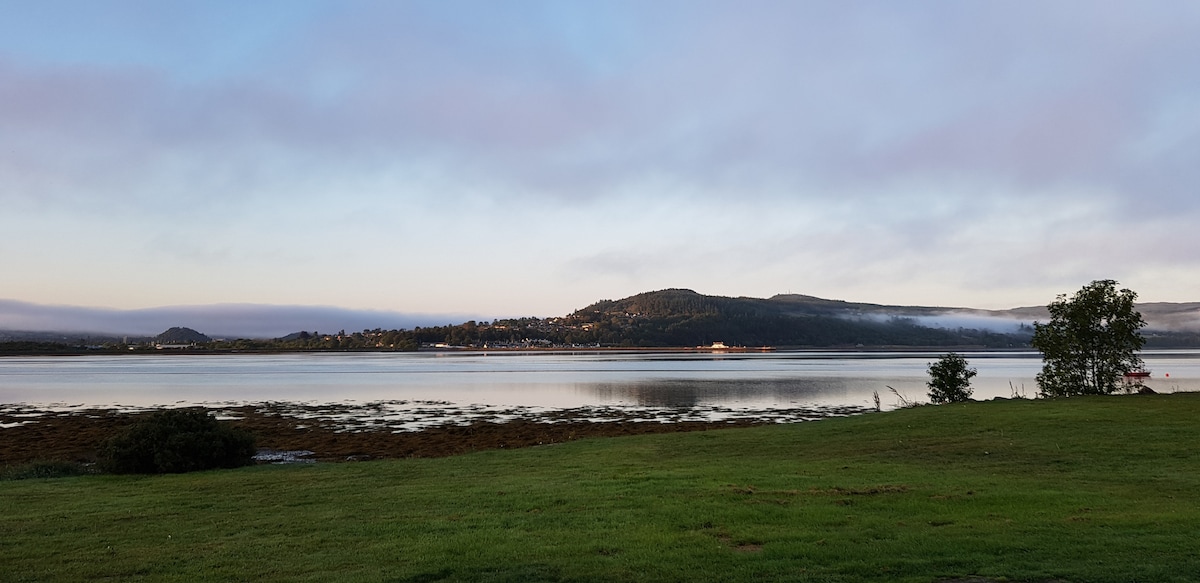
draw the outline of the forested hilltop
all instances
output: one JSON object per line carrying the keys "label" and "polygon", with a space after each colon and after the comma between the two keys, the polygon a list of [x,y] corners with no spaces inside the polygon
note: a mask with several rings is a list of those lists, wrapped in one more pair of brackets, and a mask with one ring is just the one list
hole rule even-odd
{"label": "forested hilltop", "polygon": [[731,346],[786,346],[809,347],[870,346],[957,346],[1014,347],[1026,345],[1032,330],[1023,330],[1014,322],[1010,333],[960,327],[947,328],[922,325],[918,318],[935,316],[937,309],[891,307],[869,304],[856,304],[797,295],[782,295],[768,299],[707,296],[688,290],[672,289],[636,295],[622,300],[597,302],[562,319],[587,342],[634,346],[700,346],[719,341]]}
{"label": "forested hilltop", "polygon": [[[862,346],[1028,348],[1035,320],[1046,322],[1050,316],[1044,306],[1002,310],[888,305],[848,302],[795,294],[778,295],[768,298],[706,296],[684,288],[641,293],[621,300],[603,300],[560,319],[550,319],[545,322],[566,326],[563,341],[618,346],[703,346],[718,340],[730,346],[758,346],[830,348]],[[1143,332],[1149,347],[1200,347],[1200,336],[1194,323],[1200,322],[1200,304],[1149,303],[1137,305],[1151,326]]]}
{"label": "forested hilltop", "polygon": [[[174,328],[154,338],[53,337],[45,333],[29,337],[0,332],[0,354],[174,350],[247,351],[365,350],[376,351],[410,351],[425,348],[680,348],[708,346],[718,341],[729,347],[826,348],[888,347],[1027,348],[1032,334],[1031,320],[1046,321],[1045,308],[1022,308],[1000,311],[855,303],[792,294],[761,298],[708,296],[681,288],[643,293],[620,300],[602,300],[565,316],[544,318],[531,317],[389,330],[379,328],[352,332],[304,331],[273,339],[213,339],[187,328]],[[1148,347],[1200,347],[1200,334],[1185,325],[1200,315],[1200,304],[1139,304],[1151,325],[1145,332]]]}

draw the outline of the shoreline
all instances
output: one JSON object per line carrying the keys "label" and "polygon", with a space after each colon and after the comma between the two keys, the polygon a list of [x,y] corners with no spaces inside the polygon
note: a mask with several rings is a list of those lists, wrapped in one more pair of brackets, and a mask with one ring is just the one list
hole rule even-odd
{"label": "shoreline", "polygon": [[[939,346],[882,345],[878,346],[844,346],[822,347],[791,346],[714,348],[706,347],[577,347],[524,348],[508,347],[484,348],[466,347],[424,348],[414,351],[375,349],[318,350],[210,349],[130,350],[76,350],[55,352],[41,351],[0,351],[0,358],[11,357],[67,357],[80,356],[215,355],[314,354],[414,354],[499,353],[576,354],[599,353],[681,353],[706,354],[829,353],[851,352],[872,353],[915,353],[955,351],[961,352],[1017,353],[1034,351],[1029,347],[993,348],[977,345]],[[1189,350],[1195,347],[1157,347],[1149,350]]]}

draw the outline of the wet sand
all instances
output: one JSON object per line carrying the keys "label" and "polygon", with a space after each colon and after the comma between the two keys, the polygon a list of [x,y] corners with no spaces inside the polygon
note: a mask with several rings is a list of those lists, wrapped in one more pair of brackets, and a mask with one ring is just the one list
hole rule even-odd
{"label": "wet sand", "polygon": [[[261,461],[347,461],[415,457],[441,457],[483,450],[516,448],[559,443],[585,438],[722,429],[862,413],[862,408],[799,409],[753,413],[717,419],[698,417],[690,411],[579,409],[542,412],[518,411],[486,418],[464,414],[446,416],[438,423],[415,428],[404,419],[387,416],[379,404],[353,405],[311,405],[288,403],[269,403],[206,407],[218,417],[255,435]],[[92,409],[44,409],[22,406],[0,407],[0,466],[43,460],[60,460],[94,463],[100,444],[150,410]]]}

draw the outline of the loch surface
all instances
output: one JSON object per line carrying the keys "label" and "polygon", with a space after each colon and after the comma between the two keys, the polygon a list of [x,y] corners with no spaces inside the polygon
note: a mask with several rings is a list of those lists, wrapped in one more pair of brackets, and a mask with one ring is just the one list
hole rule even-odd
{"label": "loch surface", "polygon": [[[791,351],[763,353],[595,352],[461,352],[249,354],[175,354],[0,358],[0,404],[42,406],[172,406],[195,404],[274,402],[320,403],[402,401],[504,407],[563,408],[590,407],[716,407],[754,410],[818,406],[872,406],[877,391],[885,409],[899,402],[889,387],[911,400],[926,400],[927,367],[941,352],[863,352]],[[963,354],[979,372],[973,381],[976,399],[1036,394],[1035,376],[1042,364],[1037,352],[967,352]],[[1200,391],[1200,350],[1143,352],[1151,377],[1145,383],[1158,392]]]}

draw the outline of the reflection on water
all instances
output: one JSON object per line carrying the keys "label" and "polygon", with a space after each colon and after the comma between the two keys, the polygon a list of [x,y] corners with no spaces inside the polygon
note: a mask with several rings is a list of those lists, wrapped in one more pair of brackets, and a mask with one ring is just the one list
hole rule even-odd
{"label": "reflection on water", "polygon": [[732,405],[764,405],[795,406],[817,404],[865,404],[847,402],[850,394],[847,378],[807,378],[769,379],[752,378],[732,380],[674,379],[617,383],[591,383],[580,385],[582,389],[594,395],[597,401],[609,403],[625,403],[656,407],[692,407],[711,404]]}
{"label": "reflection on water", "polygon": [[[383,354],[365,353],[261,355],[146,355],[0,358],[0,404],[116,406],[278,402],[315,403],[405,401],[436,401],[454,404],[561,409],[584,407],[654,407],[677,408],[713,407],[762,410],[812,407],[873,406],[873,394],[878,392],[885,407],[899,403],[891,388],[912,401],[926,400],[927,365],[942,353],[796,352],[725,354],[654,353],[493,353],[488,352]],[[963,354],[980,373],[972,380],[977,400],[1014,395],[1035,396],[1034,377],[1042,364],[1036,353],[981,352]],[[1155,375],[1146,383],[1158,392],[1200,391],[1200,350],[1145,352],[1146,365]]]}

